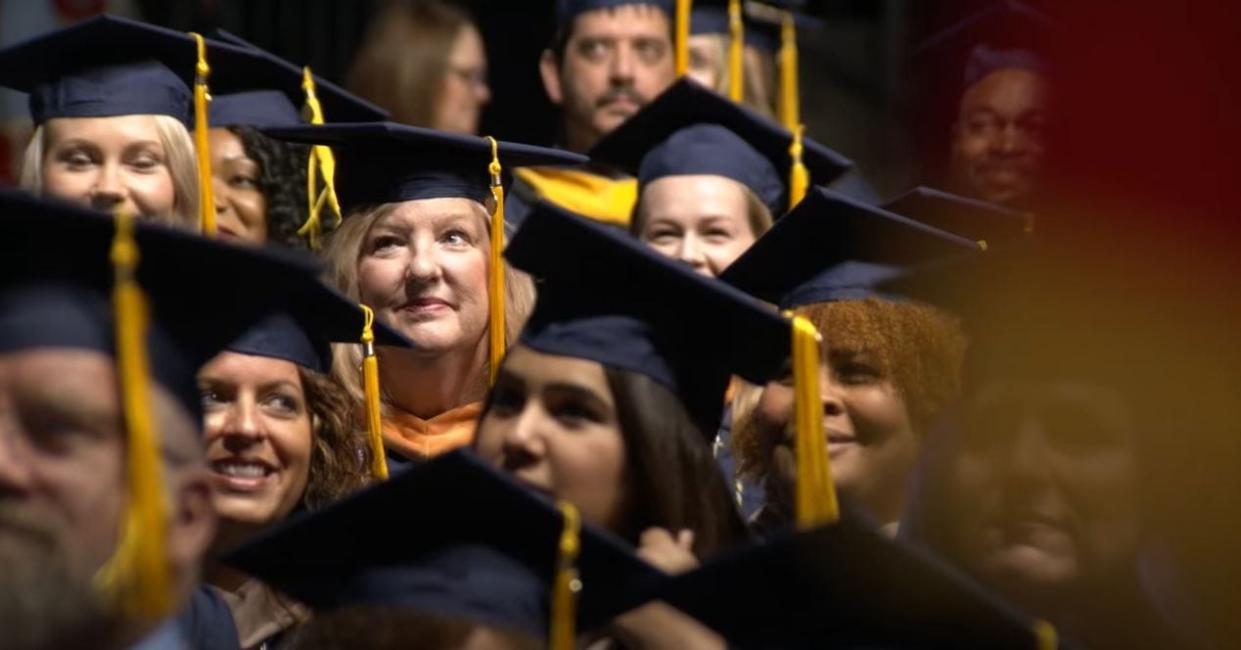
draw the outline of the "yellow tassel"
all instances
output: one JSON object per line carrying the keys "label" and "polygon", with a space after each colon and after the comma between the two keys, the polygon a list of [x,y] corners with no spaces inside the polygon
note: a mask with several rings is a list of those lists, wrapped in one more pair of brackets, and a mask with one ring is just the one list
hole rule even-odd
{"label": "yellow tassel", "polygon": [[488,293],[489,291],[489,385],[494,383],[505,349],[505,289],[503,257],[504,241],[504,190],[502,184],[502,169],[498,156],[498,143],[494,138],[487,136],[491,144],[492,158],[489,167],[491,179],[491,191],[496,204],[491,219]]}
{"label": "yellow tassel", "polygon": [[834,484],[832,480],[823,427],[823,413],[819,385],[821,356],[820,351],[821,337],[813,325],[803,317],[794,316],[792,320],[792,359],[794,372],[797,482],[796,489],[796,522],[798,529],[804,530],[838,521],[839,511]]}
{"label": "yellow tassel", "polygon": [[215,208],[208,131],[208,105],[211,99],[208,90],[207,82],[211,71],[207,62],[205,44],[202,36],[191,31],[189,35],[196,41],[197,51],[193,97],[195,116],[195,144],[199,174],[200,196],[200,227],[203,234],[208,237],[216,237],[216,212]]}
{"label": "yellow tassel", "polygon": [[[322,225],[321,214],[325,206],[330,208],[336,219],[336,226],[341,223],[342,215],[334,184],[335,162],[332,150],[327,145],[312,145],[308,160],[307,181],[308,218],[296,233],[300,236],[306,237],[311,250],[319,250],[321,246]],[[317,97],[314,79],[310,69],[307,65],[303,70],[302,88],[305,94],[304,114],[309,123],[316,125],[324,124],[325,120],[321,105]],[[325,185],[321,193],[317,188],[317,179],[321,176]]]}
{"label": "yellow tassel", "polygon": [[803,133],[805,128],[801,125],[797,125],[792,131],[793,137],[789,150],[791,162],[789,184],[789,211],[799,204],[807,192],[810,184],[809,173],[803,162]]}
{"label": "yellow tassel", "polygon": [[95,584],[112,606],[125,615],[154,621],[168,616],[175,609],[165,545],[168,532],[161,449],[149,406],[149,369],[146,344],[148,315],[146,297],[136,279],[139,251],[133,236],[133,215],[117,211],[115,220],[116,228],[111,254],[114,271],[113,304],[116,339],[116,356],[127,439],[126,458],[128,498],[118,546],[114,554],[95,576]]}
{"label": "yellow tassel", "polygon": [[1034,625],[1034,632],[1036,639],[1036,646],[1037,650],[1055,650],[1059,647],[1057,630],[1050,622],[1043,620],[1037,620]]}
{"label": "yellow tassel", "polygon": [[559,542],[555,580],[553,587],[551,610],[551,628],[549,634],[549,649],[554,650],[571,650],[576,647],[576,598],[581,589],[576,563],[580,548],[580,517],[576,508],[568,502],[560,501],[558,505],[564,520],[563,527]]}
{"label": "yellow tassel", "polygon": [[371,471],[372,477],[377,480],[386,480],[389,474],[382,436],[382,428],[380,412],[380,390],[378,370],[378,362],[374,346],[374,335],[373,331],[374,315],[373,310],[365,305],[359,305],[364,313],[364,324],[361,340],[363,347],[363,377],[367,422],[368,440],[372,454]]}
{"label": "yellow tassel", "polygon": [[780,80],[779,110],[782,124],[791,132],[801,124],[799,106],[798,73],[798,59],[795,24],[793,14],[787,11],[782,13],[781,44],[779,56]]}
{"label": "yellow tassel", "polygon": [[675,59],[675,73],[678,77],[686,75],[688,69],[688,42],[691,18],[691,0],[676,0],[675,11],[675,37],[674,41]]}
{"label": "yellow tassel", "polygon": [[735,102],[741,102],[743,98],[743,68],[744,32],[741,0],[729,0],[728,12],[730,36],[729,59],[729,98]]}

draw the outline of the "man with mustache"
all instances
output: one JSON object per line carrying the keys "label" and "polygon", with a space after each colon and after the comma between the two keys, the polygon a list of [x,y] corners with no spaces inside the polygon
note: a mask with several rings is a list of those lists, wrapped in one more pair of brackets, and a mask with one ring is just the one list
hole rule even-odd
{"label": "man with mustache", "polygon": [[960,97],[951,135],[948,185],[953,192],[1007,206],[1027,207],[1036,191],[1044,160],[1044,126],[1048,110],[1048,85],[1040,59],[1029,50],[999,50],[984,44],[974,47],[966,66],[964,90]]}
{"label": "man with mustache", "polygon": [[[562,110],[561,147],[582,154],[675,81],[673,30],[673,3],[669,0],[560,0],[557,10],[558,28],[552,42],[540,57],[540,73],[548,97]],[[519,170],[514,200],[509,202],[507,219],[519,224],[534,197],[542,197],[586,216],[621,225],[627,224],[636,198],[636,182],[606,169],[568,170],[553,168],[527,168]]]}
{"label": "man with mustache", "polygon": [[[289,304],[274,287],[313,280],[314,266],[280,262],[257,250],[231,247],[171,229],[133,225],[130,237],[117,235],[121,223],[98,213],[9,192],[0,196],[0,355],[0,599],[0,645],[6,648],[185,648],[188,634],[172,617],[187,604],[197,584],[200,561],[216,530],[210,484],[200,437],[201,397],[195,376],[196,368],[267,312]],[[231,620],[215,621],[222,633],[235,635]],[[201,608],[187,622],[193,624],[210,613]]]}

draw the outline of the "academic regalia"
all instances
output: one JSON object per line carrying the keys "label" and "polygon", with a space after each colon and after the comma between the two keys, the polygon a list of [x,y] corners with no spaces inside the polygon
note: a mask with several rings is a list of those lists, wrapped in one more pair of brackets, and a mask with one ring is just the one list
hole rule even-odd
{"label": "academic regalia", "polygon": [[[493,148],[490,140],[481,137],[455,134],[386,122],[270,128],[263,131],[277,139],[333,147],[337,163],[336,192],[344,215],[362,206],[437,198],[465,198],[483,205],[494,198],[491,169]],[[373,423],[376,430],[382,428],[390,459],[396,464],[427,459],[423,451],[435,454],[471,443],[478,404],[472,404],[426,419],[407,414],[385,418],[384,423]],[[585,162],[585,156],[524,144],[497,142],[497,190],[508,177],[503,172],[522,165],[571,165]],[[502,216],[492,227],[493,263],[500,265],[499,251],[503,244]],[[503,354],[502,341],[492,340],[491,358],[498,359]],[[503,332],[503,322],[493,313],[490,328]],[[488,290],[503,294],[503,284],[492,284]]]}
{"label": "academic regalia", "polygon": [[[198,368],[243,331],[268,314],[287,305],[281,288],[312,280],[319,268],[297,257],[222,244],[164,226],[135,224],[131,217],[117,217],[16,192],[0,191],[0,247],[0,354],[37,349],[91,350],[113,357],[118,370],[121,400],[136,403],[153,383],[164,389],[196,424],[201,422],[201,397],[196,377]],[[160,532],[133,526],[117,544],[114,556],[99,572],[99,596],[129,617],[165,622],[183,605],[172,598],[166,562],[141,563],[136,560],[159,552],[154,540]],[[163,528],[166,516],[163,493],[138,486],[161,486],[161,434],[134,410],[126,418],[128,499],[122,516]],[[216,606],[197,597],[183,625],[156,631],[149,640],[157,645],[184,632],[205,635],[190,641],[229,641],[228,630],[213,627],[226,621]],[[56,241],[55,255],[48,255],[48,241]]]}
{"label": "academic regalia", "polygon": [[990,244],[1015,240],[1031,235],[1035,228],[1035,218],[1033,214],[1016,210],[988,202],[961,196],[926,187],[916,187],[885,203],[881,207],[886,210],[973,240]]}
{"label": "academic regalia", "polygon": [[235,622],[229,606],[218,591],[209,586],[201,585],[194,590],[189,604],[177,617],[177,622],[185,639],[193,639],[193,650],[240,650],[241,644]]}
{"label": "academic regalia", "polygon": [[[645,602],[650,592],[666,579],[662,573],[638,559],[626,543],[580,519],[571,507],[557,506],[466,450],[459,450],[403,472],[316,512],[299,515],[233,552],[226,561],[324,613],[345,607],[383,607],[476,624],[541,640],[558,629],[583,632],[597,628],[618,614]],[[414,516],[392,517],[413,503],[422,504]],[[570,578],[581,582],[577,594],[560,589]],[[572,541],[571,554],[564,554],[566,534]],[[576,615],[562,605],[576,600]]]}
{"label": "academic regalia", "polygon": [[784,213],[794,201],[792,185],[796,166],[806,182],[826,184],[853,166],[848,159],[810,139],[801,139],[801,161],[795,161],[789,153],[796,137],[778,124],[687,79],[682,79],[597,143],[590,153],[593,160],[606,162],[637,176],[639,188],[662,177],[681,175],[718,175],[737,181],[753,192],[775,217]]}

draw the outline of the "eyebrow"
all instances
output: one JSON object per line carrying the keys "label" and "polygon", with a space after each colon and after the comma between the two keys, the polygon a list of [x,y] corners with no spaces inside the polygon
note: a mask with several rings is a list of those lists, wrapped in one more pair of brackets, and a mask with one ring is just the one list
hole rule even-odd
{"label": "eyebrow", "polygon": [[556,393],[564,393],[582,399],[593,402],[604,408],[610,409],[614,408],[613,403],[602,396],[595,390],[580,384],[566,381],[557,381],[544,385],[543,392]]}

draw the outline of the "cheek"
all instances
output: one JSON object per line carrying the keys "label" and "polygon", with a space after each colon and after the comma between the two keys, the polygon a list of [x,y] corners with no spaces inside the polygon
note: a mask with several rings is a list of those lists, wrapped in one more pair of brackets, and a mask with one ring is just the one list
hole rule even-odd
{"label": "cheek", "polygon": [[388,296],[402,289],[407,268],[405,256],[401,253],[390,257],[380,258],[371,256],[363,257],[358,264],[358,288],[361,301],[372,305],[383,304]]}
{"label": "cheek", "polygon": [[42,469],[39,473],[43,491],[54,504],[49,510],[62,519],[70,535],[69,543],[93,563],[101,563],[110,555],[118,535],[124,504],[122,450],[120,445],[109,442],[97,442],[77,450],[71,455],[42,463]]}
{"label": "cheek", "polygon": [[503,440],[505,433],[503,421],[488,412],[480,421],[475,436],[474,449],[477,454],[486,460],[498,466],[502,457]]}
{"label": "cheek", "polygon": [[58,165],[45,163],[43,169],[43,185],[42,190],[48,195],[72,201],[82,201],[89,205],[89,193],[94,181],[95,172],[70,172]]}
{"label": "cheek", "polygon": [[487,271],[488,264],[484,250],[479,247],[465,251],[444,254],[441,258],[440,265],[445,281],[452,286],[462,304],[487,306]]}
{"label": "cheek", "polygon": [[847,397],[847,411],[857,427],[863,431],[881,435],[883,440],[912,438],[912,428],[905,403],[892,386],[886,384],[854,391]]}
{"label": "cheek", "polygon": [[575,504],[587,520],[614,530],[618,527],[623,515],[621,511],[624,500],[624,472],[626,460],[623,440],[618,429],[610,427],[597,427],[588,432],[572,432],[560,433],[549,439],[548,454],[557,495]]}
{"label": "cheek", "polygon": [[134,174],[129,177],[128,186],[132,196],[140,211],[145,214],[167,214],[173,211],[175,203],[175,190],[170,173],[166,168],[161,168],[162,172],[148,175]]}

